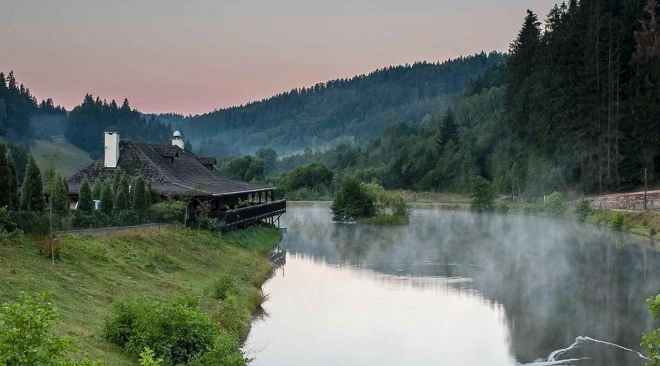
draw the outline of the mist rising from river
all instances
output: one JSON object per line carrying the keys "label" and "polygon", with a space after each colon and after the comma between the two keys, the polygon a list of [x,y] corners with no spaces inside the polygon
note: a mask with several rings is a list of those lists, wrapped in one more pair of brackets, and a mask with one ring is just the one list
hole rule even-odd
{"label": "mist rising from river", "polygon": [[[435,299],[441,304],[468,296],[477,299],[500,318],[509,357],[501,360],[502,364],[545,362],[553,351],[565,348],[574,343],[577,337],[584,336],[638,350],[642,332],[647,332],[654,327],[644,300],[660,291],[660,255],[643,245],[654,246],[646,239],[599,230],[591,226],[516,215],[484,215],[461,212],[417,210],[409,225],[392,227],[333,224],[327,207],[293,207],[283,221],[288,230],[282,245],[290,254],[283,278],[275,278],[266,287],[273,303],[264,305],[271,315],[263,324],[286,315],[276,311],[278,292],[293,280],[287,268],[307,263],[309,267],[296,276],[314,273],[316,269],[323,268],[344,279],[333,284],[339,288],[359,279],[364,286],[384,286],[386,292],[411,297],[420,295],[404,292],[412,288],[429,296],[439,292],[450,294],[449,299]],[[643,364],[635,354],[601,344],[584,342],[562,356],[562,360],[587,358],[578,364]],[[476,326],[468,313],[461,313],[466,323],[451,323],[452,327]],[[359,313],[360,306],[369,307],[369,295],[362,301],[357,301],[349,307]],[[430,312],[424,315],[428,321],[435,321],[448,314],[440,312]],[[392,322],[391,336],[396,337],[398,322]],[[490,342],[476,333],[473,342]],[[443,364],[453,364],[449,359],[432,359]],[[403,309],[393,317],[403,317],[409,309]],[[315,297],[313,278],[308,294]],[[392,312],[399,308],[388,307],[379,310]],[[323,334],[329,329],[309,329]],[[433,334],[420,334],[421,339]],[[318,317],[327,316],[320,310]],[[287,327],[297,327],[294,321]]]}

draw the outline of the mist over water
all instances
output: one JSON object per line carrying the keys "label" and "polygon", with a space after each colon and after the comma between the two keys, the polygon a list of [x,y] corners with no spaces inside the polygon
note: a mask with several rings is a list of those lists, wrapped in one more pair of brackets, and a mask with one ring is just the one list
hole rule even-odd
{"label": "mist over water", "polygon": [[417,210],[407,226],[387,227],[333,224],[327,206],[291,207],[282,222],[289,229],[281,245],[287,252],[286,264],[266,283],[263,290],[271,296],[264,306],[267,315],[255,322],[246,346],[256,365],[413,365],[422,364],[467,365],[569,364],[586,365],[643,365],[645,361],[638,353],[641,333],[650,331],[654,325],[645,303],[646,298],[660,293],[660,254],[650,239],[597,229],[593,226],[514,215],[483,215],[461,212]]}

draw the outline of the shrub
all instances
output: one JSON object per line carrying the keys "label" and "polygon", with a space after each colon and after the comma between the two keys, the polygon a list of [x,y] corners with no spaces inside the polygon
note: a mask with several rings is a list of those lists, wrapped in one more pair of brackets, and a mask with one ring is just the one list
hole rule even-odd
{"label": "shrub", "polygon": [[[660,366],[660,330],[653,330],[649,335],[645,334],[642,335],[642,339],[641,346],[648,350],[648,358],[652,361],[651,366]],[[656,322],[660,317],[660,295],[658,295],[654,298],[649,298],[645,301],[649,304],[649,312],[653,317]]]}
{"label": "shrub", "polygon": [[552,217],[557,218],[563,215],[565,211],[565,205],[563,195],[556,191],[547,197],[545,204],[545,211]]}
{"label": "shrub", "polygon": [[624,226],[626,221],[626,217],[625,213],[621,212],[615,212],[610,220],[610,225],[613,229],[617,230],[621,230],[623,226]]}
{"label": "shrub", "polygon": [[188,364],[192,366],[215,366],[219,365],[226,366],[246,366],[252,361],[246,358],[237,339],[229,334],[223,334],[215,338],[212,348],[206,353],[200,357],[198,356]]}
{"label": "shrub", "polygon": [[350,221],[360,218],[372,217],[375,213],[373,198],[366,193],[358,181],[353,178],[345,178],[333,202],[331,207],[333,214],[333,220],[341,222]]}
{"label": "shrub", "polygon": [[653,237],[654,236],[657,234],[657,230],[655,228],[651,228],[649,231],[649,235]]}
{"label": "shrub", "polygon": [[10,212],[10,220],[16,224],[16,229],[20,230],[27,234],[42,236],[50,235],[50,220],[48,214],[42,213],[22,211]]}
{"label": "shrub", "polygon": [[111,342],[123,347],[129,353],[137,357],[147,347],[153,349],[154,355],[163,358],[166,364],[186,364],[195,356],[201,356],[213,347],[214,340],[219,334],[218,329],[202,311],[196,299],[189,296],[181,296],[171,303],[162,303],[137,297],[115,301],[111,317],[106,323],[105,330],[105,337]]}
{"label": "shrub", "polygon": [[216,315],[216,318],[225,331],[239,339],[246,339],[248,334],[250,323],[250,313],[247,306],[239,301],[237,297],[232,294],[227,294],[226,298],[222,301],[219,309]]}
{"label": "shrub", "polygon": [[154,220],[159,222],[166,223],[183,223],[184,221],[186,209],[186,204],[185,202],[169,199],[153,205],[150,209],[150,212]]}
{"label": "shrub", "polygon": [[491,183],[487,180],[480,176],[478,176],[473,179],[470,193],[470,197],[471,209],[475,211],[481,212],[488,211],[493,211],[495,207],[494,196],[494,192]]}
{"label": "shrub", "polygon": [[52,328],[60,322],[59,314],[50,302],[49,295],[44,293],[34,297],[21,292],[17,302],[3,304],[0,310],[0,358],[2,364],[15,366],[26,365],[94,365],[95,363],[88,361],[77,363],[70,361],[70,345],[67,340],[53,333]]}
{"label": "shrub", "polygon": [[98,210],[95,210],[90,213],[81,211],[75,211],[71,217],[71,227],[74,229],[84,229],[97,228],[102,227],[109,226],[111,222],[110,218],[104,213]]}
{"label": "shrub", "polygon": [[162,365],[163,361],[162,357],[157,359],[153,358],[155,357],[153,350],[152,351],[149,347],[145,347],[144,351],[140,353],[140,358],[139,362],[140,366],[158,366]]}
{"label": "shrub", "polygon": [[220,300],[225,300],[229,294],[234,294],[236,291],[236,277],[226,273],[221,275],[219,279],[215,282],[214,289],[213,298]]}
{"label": "shrub", "polygon": [[503,214],[507,214],[510,210],[510,208],[509,206],[505,204],[501,204],[498,208],[498,211]]}
{"label": "shrub", "polygon": [[577,203],[575,207],[575,214],[578,220],[578,221],[583,222],[592,214],[592,210],[590,201],[583,196],[581,196]]}

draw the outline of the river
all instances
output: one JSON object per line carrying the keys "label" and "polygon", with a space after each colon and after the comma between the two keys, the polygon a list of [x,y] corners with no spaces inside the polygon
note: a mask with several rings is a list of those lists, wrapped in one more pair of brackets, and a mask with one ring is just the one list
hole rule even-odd
{"label": "river", "polygon": [[425,209],[416,210],[407,226],[385,227],[331,223],[330,209],[323,206],[293,206],[283,218],[281,223],[288,228],[280,247],[287,252],[286,263],[279,266],[263,289],[269,296],[262,315],[255,320],[245,347],[255,366],[339,365],[642,365],[647,361],[638,354],[642,333],[657,327],[647,309],[646,298],[660,293],[660,254],[649,239],[599,229],[593,226],[515,215],[486,215]]}

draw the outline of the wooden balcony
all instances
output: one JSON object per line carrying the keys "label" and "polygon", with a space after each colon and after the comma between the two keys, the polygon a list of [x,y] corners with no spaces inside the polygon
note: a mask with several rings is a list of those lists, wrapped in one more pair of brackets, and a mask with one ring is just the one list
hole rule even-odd
{"label": "wooden balcony", "polygon": [[209,217],[217,218],[222,229],[227,230],[251,225],[252,224],[263,222],[274,224],[278,222],[280,216],[286,212],[286,199],[272,202],[259,204],[248,207],[225,211],[212,211]]}

